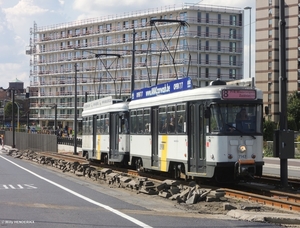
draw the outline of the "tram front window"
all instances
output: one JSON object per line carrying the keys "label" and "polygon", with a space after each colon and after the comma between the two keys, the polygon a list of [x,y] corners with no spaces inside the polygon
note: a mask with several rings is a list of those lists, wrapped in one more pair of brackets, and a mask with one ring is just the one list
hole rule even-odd
{"label": "tram front window", "polygon": [[228,104],[215,104],[211,106],[210,132],[218,133],[227,134],[241,133],[258,134],[262,133],[262,106],[257,104],[238,105]]}

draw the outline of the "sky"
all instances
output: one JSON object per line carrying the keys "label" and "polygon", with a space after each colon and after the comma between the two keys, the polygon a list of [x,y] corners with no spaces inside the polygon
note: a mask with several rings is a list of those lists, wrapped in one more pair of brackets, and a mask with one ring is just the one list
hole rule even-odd
{"label": "sky", "polygon": [[[5,88],[9,88],[9,82],[13,82],[17,79],[24,82],[24,88],[30,85],[29,75],[30,73],[30,57],[24,53],[29,45],[30,33],[30,29],[36,21],[38,27],[77,21],[82,19],[102,17],[110,15],[122,15],[138,11],[144,12],[148,9],[152,9],[170,6],[181,6],[185,4],[202,4],[229,7],[243,8],[248,6],[252,7],[251,14],[251,48],[252,52],[251,61],[252,76],[254,76],[255,24],[255,0],[189,0],[185,1],[175,0],[111,0],[107,1],[99,0],[0,0],[0,87]],[[244,71],[247,76],[249,71],[249,29],[250,9],[245,12],[245,54],[244,63],[245,61]]]}

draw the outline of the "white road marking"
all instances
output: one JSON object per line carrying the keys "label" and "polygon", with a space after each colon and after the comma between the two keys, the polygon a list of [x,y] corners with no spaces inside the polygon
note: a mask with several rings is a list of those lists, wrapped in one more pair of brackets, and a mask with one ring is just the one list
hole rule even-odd
{"label": "white road marking", "polygon": [[136,224],[141,227],[148,228],[152,228],[152,227],[138,220],[119,211],[111,207],[100,203],[93,200],[78,193],[59,184],[41,176],[19,165],[0,155],[0,157],[18,167],[39,178],[47,182],[64,190],[86,201],[103,208],[128,220]]}

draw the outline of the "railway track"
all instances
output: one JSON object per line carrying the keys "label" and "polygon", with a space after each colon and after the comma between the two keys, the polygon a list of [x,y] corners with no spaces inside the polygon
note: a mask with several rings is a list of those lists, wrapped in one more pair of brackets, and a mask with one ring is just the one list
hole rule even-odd
{"label": "railway track", "polygon": [[226,196],[231,198],[240,199],[255,203],[261,204],[267,206],[283,209],[288,211],[300,213],[300,194],[297,194],[297,195],[284,192],[270,191],[270,196],[263,195],[256,193],[256,194],[248,192],[224,188],[226,189],[222,189],[226,192]]}
{"label": "railway track", "polygon": [[[256,203],[266,206],[286,210],[292,212],[300,213],[300,191],[291,191],[291,189],[285,190],[276,190],[276,189],[280,182],[280,179],[273,176],[263,176],[263,177],[255,179],[255,182],[235,185],[233,188],[221,188],[225,193],[225,197],[234,198],[240,200],[244,200],[249,202]],[[157,182],[167,179],[167,177],[160,174],[156,175],[155,173],[140,172],[121,167],[113,167],[101,164],[95,163],[91,163],[91,166],[97,167],[110,168],[117,172],[127,173],[128,175],[135,176],[141,176],[149,178]],[[41,152],[39,155],[51,157],[57,159],[61,159],[67,161],[77,162],[86,164],[87,162],[85,158],[81,157],[71,154],[61,154],[45,152]],[[299,184],[296,180],[289,180],[289,183],[293,183],[294,185]],[[218,188],[215,186],[208,186],[213,189]],[[182,181],[183,184],[187,182]]]}

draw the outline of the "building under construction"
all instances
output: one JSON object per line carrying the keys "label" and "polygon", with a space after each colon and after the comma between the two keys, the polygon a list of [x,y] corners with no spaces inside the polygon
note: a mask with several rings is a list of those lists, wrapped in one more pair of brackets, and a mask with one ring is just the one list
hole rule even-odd
{"label": "building under construction", "polygon": [[[195,4],[186,4],[180,7],[169,6],[124,14],[112,17],[103,17],[39,27],[36,22],[30,30],[31,35],[29,48],[26,52],[31,56],[30,65],[30,103],[31,113],[30,118],[37,121],[40,126],[54,126],[54,121],[57,117],[58,124],[62,127],[68,126],[74,128],[75,110],[80,123],[82,109],[84,102],[110,95],[122,99],[129,98],[133,88],[138,89],[189,76],[193,81],[193,85],[198,87],[207,86],[209,82],[218,78],[227,81],[235,80],[243,78],[243,35],[244,29],[243,10],[239,8],[224,7]],[[75,90],[77,94],[77,104],[75,108]]]}

